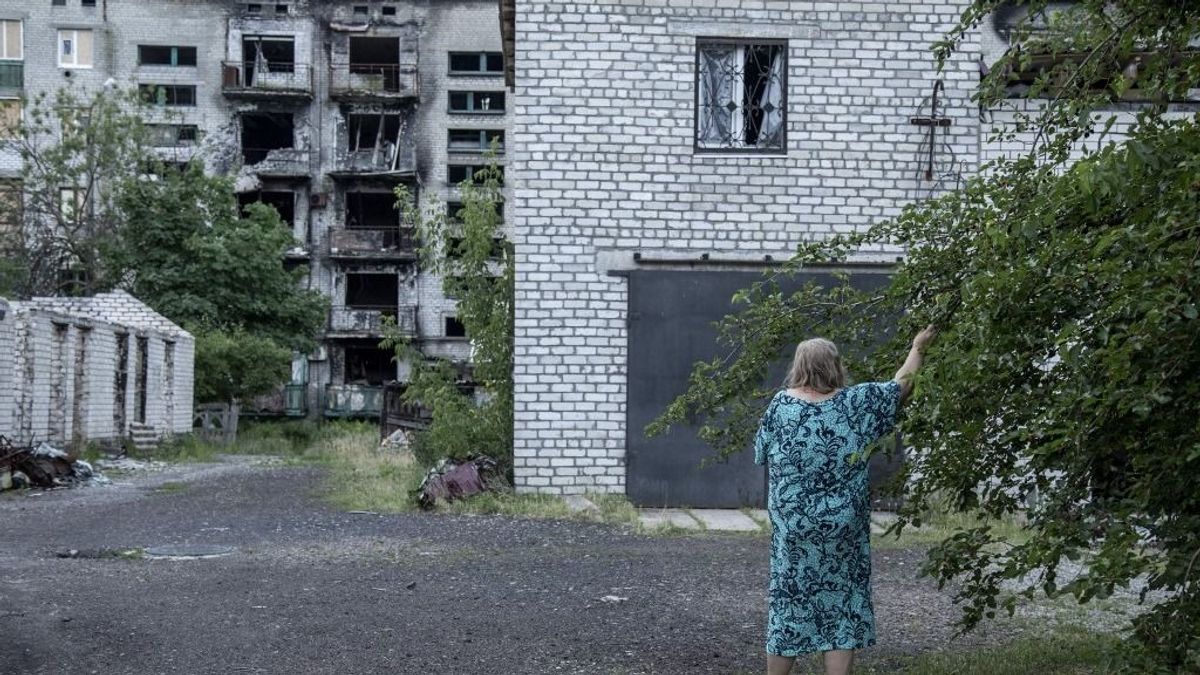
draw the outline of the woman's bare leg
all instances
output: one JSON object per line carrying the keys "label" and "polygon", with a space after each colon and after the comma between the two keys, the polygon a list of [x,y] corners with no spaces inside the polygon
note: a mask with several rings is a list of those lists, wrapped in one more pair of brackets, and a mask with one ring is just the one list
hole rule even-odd
{"label": "woman's bare leg", "polygon": [[793,664],[796,658],[769,654],[767,656],[767,671],[768,675],[789,675]]}
{"label": "woman's bare leg", "polygon": [[826,675],[849,675],[852,667],[854,654],[854,650],[832,650],[823,653],[825,670]]}

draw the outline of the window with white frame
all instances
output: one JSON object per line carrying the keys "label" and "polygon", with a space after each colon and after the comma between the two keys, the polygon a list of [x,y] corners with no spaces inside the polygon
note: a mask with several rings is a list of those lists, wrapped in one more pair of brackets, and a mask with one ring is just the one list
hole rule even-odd
{"label": "window with white frame", "polygon": [[58,31],[58,62],[60,67],[81,68],[91,68],[93,64],[93,31],[82,29],[66,29]]}
{"label": "window with white frame", "polygon": [[697,43],[696,82],[695,149],[704,152],[784,152],[786,147],[786,65],[787,45],[786,41],[701,39]]}
{"label": "window with white frame", "polygon": [[23,23],[19,20],[0,20],[0,60],[23,60]]}

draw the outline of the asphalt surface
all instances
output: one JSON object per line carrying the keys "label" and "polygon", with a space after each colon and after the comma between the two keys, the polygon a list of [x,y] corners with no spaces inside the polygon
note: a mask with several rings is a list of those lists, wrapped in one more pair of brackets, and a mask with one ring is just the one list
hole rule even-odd
{"label": "asphalt surface", "polygon": [[[586,523],[422,514],[381,515],[341,513],[322,502],[317,468],[239,463],[196,465],[122,478],[115,486],[0,495],[0,673],[104,674],[183,673],[761,673],[769,542],[761,535],[642,536],[623,528]],[[881,644],[865,652],[865,661],[883,664],[898,654],[946,647],[955,613],[947,598],[914,574],[923,556],[919,551],[884,551],[875,553],[875,594]],[[198,561],[108,557],[115,551],[181,543],[231,546],[233,554]]]}

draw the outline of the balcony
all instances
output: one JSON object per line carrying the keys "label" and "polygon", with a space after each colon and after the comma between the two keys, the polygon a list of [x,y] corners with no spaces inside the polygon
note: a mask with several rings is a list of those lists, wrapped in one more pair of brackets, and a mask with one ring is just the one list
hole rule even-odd
{"label": "balcony", "polygon": [[390,227],[369,229],[361,228],[331,230],[329,236],[329,257],[336,259],[394,259],[399,258],[416,260],[419,243],[415,230],[409,228]]}
{"label": "balcony", "polygon": [[0,60],[0,94],[13,94],[20,93],[24,88],[24,61]]}
{"label": "balcony", "polygon": [[236,99],[291,99],[306,100],[312,98],[312,67],[306,64],[292,63],[241,62],[224,61],[222,65],[222,90],[225,96]]}
{"label": "balcony", "polygon": [[325,389],[324,412],[324,417],[345,417],[378,418],[382,410],[384,388],[380,386],[347,384],[343,385],[328,384]]}
{"label": "balcony", "polygon": [[351,101],[355,100],[372,101],[390,100],[397,101],[419,98],[419,82],[416,64],[380,64],[348,63],[350,64],[332,64],[330,75],[330,94],[333,99]]}
{"label": "balcony", "polygon": [[415,146],[402,138],[400,145],[387,144],[379,150],[371,149],[348,151],[339,157],[337,169],[329,174],[336,179],[359,178],[369,178],[373,177],[396,180],[413,176],[416,172],[416,159]]}
{"label": "balcony", "polygon": [[243,156],[245,168],[262,177],[278,177],[283,178],[306,177],[310,175],[309,154],[308,149],[284,148],[265,148],[243,147]]}
{"label": "balcony", "polygon": [[331,308],[330,323],[327,337],[382,337],[384,333],[384,316],[393,318],[400,333],[406,336],[416,336],[416,307],[411,306],[371,307],[361,306],[335,306]]}

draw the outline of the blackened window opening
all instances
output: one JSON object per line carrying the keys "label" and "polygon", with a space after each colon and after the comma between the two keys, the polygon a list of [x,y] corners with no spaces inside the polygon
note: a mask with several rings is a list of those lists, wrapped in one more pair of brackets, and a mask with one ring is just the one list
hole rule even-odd
{"label": "blackened window opening", "polygon": [[394,380],[396,375],[396,367],[393,361],[394,353],[380,349],[375,341],[356,342],[347,342],[344,351],[344,381],[348,384],[379,386]]}
{"label": "blackened window opening", "polygon": [[398,229],[400,220],[399,211],[395,208],[396,198],[394,194],[389,192],[346,192],[346,217],[345,224],[347,229]]}
{"label": "blackened window opening", "polygon": [[346,284],[345,307],[354,309],[377,310],[394,316],[398,304],[399,276],[394,273],[351,272],[346,274]]}
{"label": "blackened window opening", "polygon": [[260,36],[248,36],[243,38],[242,48],[244,84],[251,85],[255,82],[255,73],[259,68],[265,72],[282,73],[292,73],[295,69],[295,43],[293,39],[258,37]]}
{"label": "blackened window opening", "polygon": [[382,90],[389,92],[400,92],[400,44],[398,38],[374,37],[351,37],[349,43],[349,71],[355,74],[376,76],[382,78]]}
{"label": "blackened window opening", "polygon": [[135,420],[139,423],[145,424],[147,419],[148,377],[149,343],[148,338],[136,337],[137,353],[136,396],[135,405]]}
{"label": "blackened window opening", "polygon": [[294,148],[294,120],[292,114],[280,113],[248,113],[241,116],[242,128],[242,142],[243,158],[247,164],[255,164],[266,159],[271,150]]}
{"label": "blackened window opening", "polygon": [[470,129],[449,129],[448,134],[448,148],[453,151],[474,152],[482,152],[490,150],[494,141],[497,152],[503,152],[504,146],[504,130]]}
{"label": "blackened window opening", "polygon": [[[473,183],[483,183],[483,176],[479,174],[487,168],[485,165],[449,165],[447,168],[447,182],[453,185],[457,185],[465,181],[469,181]],[[502,186],[504,172],[502,167],[497,167],[498,173],[498,181]]]}
{"label": "blackened window opening", "polygon": [[265,190],[245,193],[239,193],[238,198],[242,213],[246,215],[248,205],[256,203],[262,203],[274,207],[285,226],[291,229],[295,220],[296,198],[295,193],[290,191],[269,191]]}
{"label": "blackened window opening", "polygon": [[140,84],[138,88],[141,99],[149,104],[164,106],[182,106],[191,107],[196,105],[196,86],[192,85],[156,84]]}
{"label": "blackened window opening", "polygon": [[464,324],[456,316],[446,316],[444,323],[445,337],[456,337],[463,338],[467,337],[467,332]]}
{"label": "blackened window opening", "polygon": [[378,147],[384,147],[398,143],[401,125],[400,115],[358,114],[350,114],[348,118],[349,146],[351,151],[372,150]]}
{"label": "blackened window opening", "polygon": [[450,52],[449,57],[449,69],[450,73],[491,74],[503,74],[504,70],[503,55],[499,52]]}
{"label": "blackened window opening", "polygon": [[129,336],[125,334],[116,334],[117,348],[117,362],[114,374],[114,405],[113,412],[114,428],[118,434],[124,434],[126,425],[126,407],[128,383],[129,351]]}

